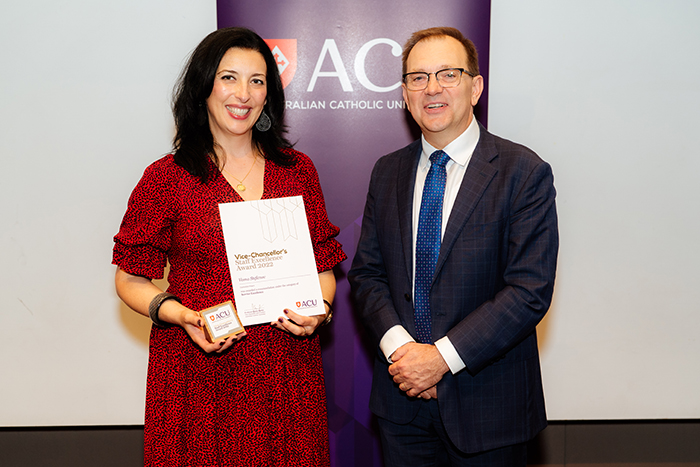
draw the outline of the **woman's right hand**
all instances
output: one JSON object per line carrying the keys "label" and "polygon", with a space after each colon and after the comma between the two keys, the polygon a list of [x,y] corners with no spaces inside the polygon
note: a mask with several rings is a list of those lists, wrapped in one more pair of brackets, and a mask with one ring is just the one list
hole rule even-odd
{"label": "woman's right hand", "polygon": [[[215,352],[219,353],[223,352],[244,337],[246,333],[242,333],[237,336],[209,343],[206,337],[203,327],[204,323],[199,313],[184,306],[175,300],[164,300],[158,311],[158,316],[161,321],[181,326],[195,343],[207,353]],[[120,298],[132,309],[150,319],[149,312],[149,306],[154,297],[162,291],[152,283],[150,279],[143,276],[132,275],[117,267],[115,278],[115,287]]]}
{"label": "woman's right hand", "polygon": [[236,336],[230,336],[227,338],[210,343],[207,339],[203,326],[204,326],[203,318],[195,311],[185,307],[174,300],[168,300],[162,304],[159,313],[160,319],[167,322],[181,326],[192,340],[196,344],[206,352],[209,353],[213,352],[222,353],[247,335],[244,332]]}

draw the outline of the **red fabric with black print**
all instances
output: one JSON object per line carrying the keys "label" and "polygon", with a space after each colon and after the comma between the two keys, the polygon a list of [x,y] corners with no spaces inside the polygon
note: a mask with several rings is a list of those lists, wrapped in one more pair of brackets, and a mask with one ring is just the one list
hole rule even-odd
{"label": "red fabric with black print", "polygon": [[[248,336],[225,353],[209,355],[200,350],[179,327],[151,329],[145,420],[145,466],[176,466],[218,467],[237,466],[329,466],[329,451],[325,394],[319,337],[300,339],[266,325],[247,327]],[[197,311],[234,298],[217,204],[242,200],[212,163],[213,179],[204,185],[174,163],[170,154],[149,166],[132,194],[119,232],[115,237],[113,262],[128,273],[156,279],[162,277],[166,261],[170,262],[169,291],[182,299],[184,305]],[[346,258],[335,238],[339,230],[329,222],[316,170],[307,155],[288,149],[298,161],[293,167],[281,167],[267,160],[265,165],[263,199],[303,195],[318,271],[327,271]]]}

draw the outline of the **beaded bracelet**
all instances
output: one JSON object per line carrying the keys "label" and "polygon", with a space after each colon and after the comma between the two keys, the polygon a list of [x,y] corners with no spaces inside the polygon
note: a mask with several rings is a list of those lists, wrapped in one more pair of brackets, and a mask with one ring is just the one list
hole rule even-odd
{"label": "beaded bracelet", "polygon": [[168,327],[172,325],[159,319],[159,310],[161,306],[165,301],[170,300],[174,300],[178,302],[178,303],[182,303],[181,299],[174,295],[166,292],[162,292],[155,296],[152,300],[149,305],[149,315],[153,323],[154,324],[159,327]]}

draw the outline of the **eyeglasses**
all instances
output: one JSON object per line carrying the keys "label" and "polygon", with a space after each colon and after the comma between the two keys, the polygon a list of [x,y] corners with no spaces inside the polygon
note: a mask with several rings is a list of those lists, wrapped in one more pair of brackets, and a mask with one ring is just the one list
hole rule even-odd
{"label": "eyeglasses", "polygon": [[414,72],[403,74],[403,80],[408,90],[413,91],[418,91],[426,89],[429,83],[430,75],[434,75],[438,83],[444,88],[451,88],[460,85],[462,73],[464,73],[474,78],[476,75],[463,68],[446,68],[433,73],[423,72]]}

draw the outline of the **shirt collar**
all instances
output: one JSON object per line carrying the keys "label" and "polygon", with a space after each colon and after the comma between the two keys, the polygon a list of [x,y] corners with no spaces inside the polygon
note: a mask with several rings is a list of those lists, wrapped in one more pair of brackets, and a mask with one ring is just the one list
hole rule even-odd
{"label": "shirt collar", "polygon": [[[450,143],[443,149],[450,157],[451,161],[462,166],[467,165],[475,149],[480,137],[480,130],[476,118],[472,116],[472,121],[468,127],[463,133]],[[421,168],[429,167],[429,156],[437,149],[428,143],[423,135],[421,136],[422,148],[422,152],[419,163]]]}

